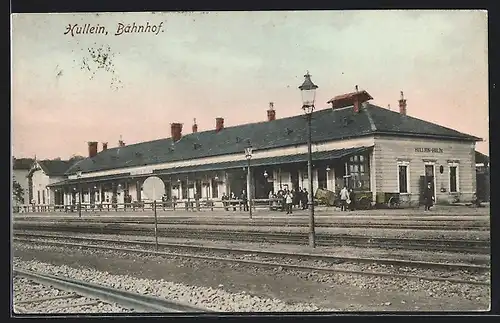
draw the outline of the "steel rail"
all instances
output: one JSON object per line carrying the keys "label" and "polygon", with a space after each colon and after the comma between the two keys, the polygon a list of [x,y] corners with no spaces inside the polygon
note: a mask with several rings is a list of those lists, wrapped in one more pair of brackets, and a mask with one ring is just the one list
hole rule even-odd
{"label": "steel rail", "polygon": [[100,245],[95,245],[49,241],[38,240],[33,242],[59,246],[64,246],[113,251],[162,256],[179,257],[191,259],[198,259],[212,261],[231,263],[243,264],[262,267],[281,268],[286,268],[301,271],[305,271],[309,272],[314,271],[329,274],[335,273],[350,274],[354,274],[364,276],[398,278],[432,281],[436,281],[449,282],[459,284],[466,284],[486,286],[490,286],[490,283],[486,282],[437,277],[429,277],[425,276],[375,272],[318,267],[271,262],[267,262],[250,260],[198,255],[175,253],[159,251],[139,249],[124,248]]}
{"label": "steel rail", "polygon": [[[364,247],[395,248],[417,250],[431,250],[457,252],[464,252],[490,254],[490,242],[486,240],[454,240],[411,238],[374,237],[372,236],[317,233],[317,245],[324,246],[346,245]],[[282,232],[246,230],[209,230],[186,228],[169,228],[174,230],[158,230],[159,237],[182,238],[214,239],[218,240],[264,242],[275,242],[299,244],[305,244],[307,240],[307,234],[302,232]],[[43,223],[44,224],[20,225],[14,224],[14,230],[41,230],[61,232],[77,232],[130,235],[139,233],[149,235],[154,234],[148,226],[138,226],[114,224],[109,224],[102,226],[97,226],[89,224],[75,225],[66,225]]]}
{"label": "steel rail", "polygon": [[[399,228],[403,229],[410,228],[420,228],[424,229],[431,228],[450,229],[454,230],[467,229],[489,229],[490,225],[488,221],[460,220],[453,220],[452,222],[444,220],[427,220],[391,219],[382,224],[380,220],[374,223],[361,219],[348,219],[333,221],[336,219],[328,219],[328,221],[323,221],[320,219],[317,224],[318,227],[346,227],[353,228],[358,227],[363,228],[367,227],[380,228]],[[306,219],[296,218],[254,219],[229,219],[211,218],[207,219],[199,218],[188,218],[160,217],[157,224],[178,224],[211,225],[247,225],[251,226],[294,225],[300,226],[307,225]],[[35,218],[15,219],[14,223],[21,222],[56,220],[61,223],[88,223],[89,221],[93,223],[115,223],[150,224],[155,221],[150,217],[134,218],[120,217],[112,218],[105,218],[95,217],[93,218],[59,218],[45,219]],[[443,224],[436,224],[436,222],[443,222]]]}
{"label": "steel rail", "polygon": [[[69,223],[30,223],[26,224],[14,223],[14,229],[58,229],[68,231],[72,229],[81,230],[111,230],[148,231],[151,229],[143,223],[136,225],[129,223],[124,224],[115,222],[106,224],[94,223],[85,223],[73,225]],[[175,229],[175,233],[182,232],[182,234],[190,233],[195,234],[217,234],[221,235],[228,234],[235,234],[239,235],[244,234],[257,236],[262,235],[268,236],[271,235],[276,237],[285,236],[288,238],[303,238],[307,236],[305,232],[283,231],[272,231],[273,227],[268,231],[257,230],[250,227],[243,229],[241,227],[220,229],[208,229],[192,227],[179,227],[171,226],[167,229]],[[361,235],[335,234],[336,233],[319,232],[317,235],[325,240],[338,239],[336,238],[349,239],[361,239],[394,241],[413,242],[422,242],[436,244],[448,243],[449,244],[465,244],[480,245],[489,244],[489,240],[444,239],[424,238],[403,238]]]}
{"label": "steel rail", "polygon": [[106,302],[119,304],[120,306],[138,311],[147,312],[209,312],[211,311],[190,305],[163,299],[156,297],[129,292],[105,286],[94,284],[88,282],[71,279],[66,277],[56,276],[18,269],[14,269],[13,274],[36,282],[45,285],[50,285],[56,288],[72,292],[91,298],[96,298]]}
{"label": "steel rail", "polygon": [[[220,247],[173,243],[168,243],[162,242],[157,245],[163,248],[176,248],[212,252],[218,252],[247,254],[251,253],[263,256],[302,258],[332,262],[368,263],[390,265],[404,267],[431,268],[435,268],[453,270],[459,270],[478,271],[483,272],[491,270],[490,266],[477,265],[473,264],[443,263],[396,259],[378,258],[352,257],[325,255],[321,254],[280,252],[276,251],[235,248]],[[93,237],[68,237],[60,235],[54,235],[34,233],[20,233],[14,232],[14,240],[22,242],[36,242],[40,240],[22,239],[17,237],[28,237],[52,239],[58,239],[99,243],[113,243],[127,245],[137,245],[141,246],[154,247],[155,243],[151,241],[139,240],[121,240]]]}

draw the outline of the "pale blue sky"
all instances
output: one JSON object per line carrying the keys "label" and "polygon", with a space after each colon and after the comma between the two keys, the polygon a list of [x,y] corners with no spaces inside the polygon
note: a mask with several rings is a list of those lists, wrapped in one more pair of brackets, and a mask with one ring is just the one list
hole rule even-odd
{"label": "pale blue sky", "polygon": [[[16,157],[28,157],[36,154],[39,158],[68,157],[74,154],[87,155],[87,141],[108,141],[110,147],[116,146],[120,133],[127,144],[170,137],[170,122],[183,122],[185,134],[190,132],[193,117],[197,119],[200,131],[213,128],[216,117],[223,116],[227,126],[265,120],[269,100],[274,102],[278,118],[300,113],[300,94],[297,86],[301,84],[305,71],[309,70],[318,87],[317,108],[327,108],[326,101],[336,95],[352,91],[356,84],[374,97],[373,103],[386,108],[389,103],[395,111],[400,90],[404,90],[408,103],[408,114],[484,138],[485,142],[478,144],[477,149],[488,154],[488,105],[487,16],[485,11],[304,11],[296,12],[142,13],[58,14],[18,14],[12,16],[13,106],[13,152]],[[89,71],[80,69],[83,58],[88,56],[87,47],[110,47],[115,74],[99,70],[91,81]],[[151,25],[163,22],[163,32],[157,34],[141,34],[113,35],[119,22],[143,24],[149,21]],[[105,25],[109,35],[64,35],[67,24]],[[117,89],[110,80],[114,77],[122,82]]]}

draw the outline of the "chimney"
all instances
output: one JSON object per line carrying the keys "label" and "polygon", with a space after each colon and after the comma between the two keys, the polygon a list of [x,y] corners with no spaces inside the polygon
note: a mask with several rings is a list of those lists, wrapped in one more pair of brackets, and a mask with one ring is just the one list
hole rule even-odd
{"label": "chimney", "polygon": [[193,133],[197,133],[198,131],[198,126],[196,122],[196,118],[194,118],[193,122],[192,131]]}
{"label": "chimney", "polygon": [[401,97],[399,101],[399,106],[400,114],[403,115],[407,115],[407,110],[406,99],[404,99],[404,95],[402,90],[400,93]]}
{"label": "chimney", "polygon": [[215,131],[217,132],[221,131],[224,127],[224,118],[220,117],[217,117],[216,120],[216,126]]}
{"label": "chimney", "polygon": [[174,143],[180,140],[182,136],[182,124],[180,123],[172,123],[171,126],[171,137]]}
{"label": "chimney", "polygon": [[353,111],[354,113],[358,113],[360,109],[360,104],[358,95],[357,95],[359,91],[358,89],[358,85],[355,86],[355,91],[356,93],[354,97],[353,107]]}
{"label": "chimney", "polygon": [[269,110],[268,108],[267,113],[268,121],[274,121],[276,118],[276,111],[274,109],[274,104],[275,103],[271,102],[269,104]]}
{"label": "chimney", "polygon": [[98,142],[88,142],[88,157],[91,158],[97,155],[98,146]]}
{"label": "chimney", "polygon": [[108,142],[103,142],[102,145],[102,151],[106,151],[107,150]]}
{"label": "chimney", "polygon": [[125,145],[124,140],[123,142],[122,137],[120,134],[120,138],[118,142],[118,146],[120,147],[124,147]]}

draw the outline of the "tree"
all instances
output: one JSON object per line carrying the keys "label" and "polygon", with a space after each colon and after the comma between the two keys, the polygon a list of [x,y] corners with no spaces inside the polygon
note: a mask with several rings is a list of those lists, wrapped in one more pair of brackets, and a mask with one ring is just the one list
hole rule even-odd
{"label": "tree", "polygon": [[24,204],[24,190],[20,184],[18,183],[16,179],[14,179],[13,182],[13,194],[15,201],[16,201],[21,204]]}

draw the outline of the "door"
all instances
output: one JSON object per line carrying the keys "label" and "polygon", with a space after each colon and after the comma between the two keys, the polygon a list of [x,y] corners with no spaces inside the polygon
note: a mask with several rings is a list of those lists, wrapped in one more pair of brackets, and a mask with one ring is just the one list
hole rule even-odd
{"label": "door", "polygon": [[195,192],[196,190],[195,194],[195,198],[201,199],[202,193],[202,185],[201,180],[196,180],[195,187],[196,185]]}
{"label": "door", "polygon": [[244,169],[238,169],[228,173],[228,179],[230,184],[229,197],[231,193],[234,193],[237,198],[241,196],[242,190],[246,190],[247,189],[246,185],[247,173],[246,168]]}
{"label": "door", "polygon": [[[141,194],[142,186],[140,181],[137,181],[136,184],[136,197],[138,202],[142,201],[141,200]],[[103,189],[102,194],[103,192],[101,201],[104,201],[104,191]]]}
{"label": "door", "polygon": [[291,177],[292,188],[294,191],[298,191],[299,187],[299,177],[298,170],[296,169],[293,170],[292,169],[290,173]]}
{"label": "door", "polygon": [[167,200],[171,200],[172,194],[171,182],[169,181],[164,181],[165,187],[165,192]]}

